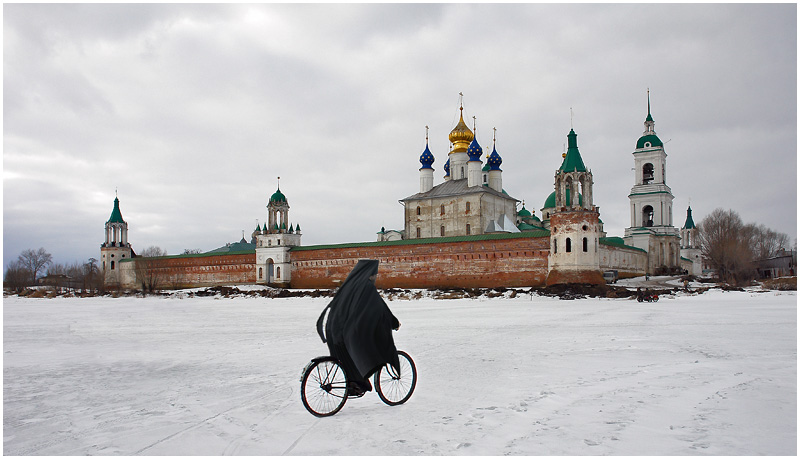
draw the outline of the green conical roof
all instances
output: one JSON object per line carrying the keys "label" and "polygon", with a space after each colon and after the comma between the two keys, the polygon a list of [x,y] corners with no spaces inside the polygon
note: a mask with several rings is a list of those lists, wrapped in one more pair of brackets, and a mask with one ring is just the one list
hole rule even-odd
{"label": "green conical roof", "polygon": [[118,198],[115,197],[114,203],[114,207],[108,223],[125,223],[122,217],[121,212],[119,208],[119,202]]}
{"label": "green conical roof", "polygon": [[692,216],[692,211],[690,205],[687,210],[687,216],[683,229],[694,229],[695,227]]}
{"label": "green conical roof", "polygon": [[577,135],[572,128],[568,136],[568,150],[560,168],[561,171],[566,172],[586,172],[586,168],[579,152],[577,144]]}

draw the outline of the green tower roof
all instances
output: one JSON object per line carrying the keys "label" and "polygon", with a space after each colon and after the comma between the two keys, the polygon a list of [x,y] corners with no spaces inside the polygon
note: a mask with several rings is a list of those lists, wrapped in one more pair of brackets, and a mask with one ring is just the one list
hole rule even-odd
{"label": "green tower roof", "polygon": [[663,147],[663,142],[659,139],[657,135],[653,134],[647,134],[649,135],[644,135],[639,138],[637,142],[636,149],[646,148],[645,143],[649,142],[651,147]]}
{"label": "green tower roof", "polygon": [[568,136],[568,150],[560,168],[561,171],[566,172],[586,172],[586,168],[583,162],[577,146],[577,135],[572,128]]}
{"label": "green tower roof", "polygon": [[[555,191],[553,191],[548,197],[545,202],[543,208],[551,208],[555,207]],[[566,188],[567,193],[566,200],[566,205],[569,206],[571,205],[571,193],[569,192],[569,188]],[[582,195],[583,194],[579,193],[579,205],[583,205]]]}
{"label": "green tower roof", "polygon": [[690,205],[687,210],[687,216],[683,229],[692,229],[696,228],[694,221],[693,223],[692,212]]}
{"label": "green tower roof", "polygon": [[277,190],[272,196],[271,195],[269,202],[271,203],[275,202],[276,203],[288,203],[288,202],[284,194],[280,191],[279,186]]}
{"label": "green tower roof", "polygon": [[114,203],[114,207],[108,223],[124,223],[119,206],[119,202],[118,198],[115,197]]}

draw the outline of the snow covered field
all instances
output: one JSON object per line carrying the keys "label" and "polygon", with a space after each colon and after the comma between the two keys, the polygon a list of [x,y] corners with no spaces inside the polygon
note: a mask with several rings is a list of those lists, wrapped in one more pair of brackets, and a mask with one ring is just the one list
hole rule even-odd
{"label": "snow covered field", "polygon": [[594,455],[795,455],[797,451],[797,292],[725,292],[713,290],[702,295],[665,297],[653,304],[626,299],[590,299],[567,301],[524,294],[515,298],[393,301],[388,304],[403,325],[395,336],[396,344],[414,357],[420,375],[416,391],[407,404],[389,408],[374,393],[348,401],[340,413],[330,418],[316,419],[300,403],[299,374],[308,360],[327,353],[313,326],[328,299],[186,298],[3,299],[3,414],[5,455]]}

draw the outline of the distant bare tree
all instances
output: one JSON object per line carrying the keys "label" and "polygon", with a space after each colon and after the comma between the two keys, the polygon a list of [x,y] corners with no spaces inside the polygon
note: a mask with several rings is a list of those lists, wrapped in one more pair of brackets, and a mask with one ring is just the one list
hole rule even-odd
{"label": "distant bare tree", "polygon": [[142,251],[135,260],[135,273],[137,282],[141,287],[143,293],[151,293],[157,291],[161,286],[163,276],[157,267],[158,261],[154,258],[168,255],[165,249],[154,246],[150,246]]}
{"label": "distant bare tree", "polygon": [[102,286],[102,280],[99,275],[98,259],[91,257],[83,265],[83,271],[84,275],[83,282],[83,286],[84,290],[95,291],[99,290]]}
{"label": "distant bare tree", "polygon": [[184,254],[201,254],[203,250],[199,249],[185,249],[183,253]]}
{"label": "distant bare tree", "polygon": [[709,265],[716,270],[720,280],[736,285],[743,285],[755,278],[754,253],[752,243],[759,229],[753,225],[744,225],[737,212],[731,210],[725,211],[718,208],[703,219],[699,226],[699,238],[703,256]]}
{"label": "distant bare tree", "polygon": [[762,224],[752,229],[752,243],[754,254],[756,260],[763,260],[777,256],[780,250],[789,248],[789,239],[788,235],[774,231]]}
{"label": "distant bare tree", "polygon": [[27,286],[31,278],[31,273],[17,261],[9,262],[4,278],[4,288],[19,293]]}
{"label": "distant bare tree", "polygon": [[31,285],[35,285],[38,274],[45,268],[52,263],[52,256],[44,248],[40,248],[37,250],[27,249],[22,252],[18,259],[19,264],[30,272],[31,276]]}

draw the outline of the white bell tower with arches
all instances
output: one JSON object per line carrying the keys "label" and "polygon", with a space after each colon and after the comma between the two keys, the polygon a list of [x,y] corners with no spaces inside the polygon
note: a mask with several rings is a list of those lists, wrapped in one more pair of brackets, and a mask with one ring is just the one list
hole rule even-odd
{"label": "white bell tower with arches", "polygon": [[629,195],[631,218],[631,226],[625,229],[625,244],[646,250],[648,254],[648,273],[653,274],[660,268],[676,268],[680,266],[680,238],[679,231],[673,224],[673,203],[674,197],[666,181],[667,174],[665,145],[656,134],[650,108],[650,98],[648,89],[648,113],[644,123],[645,129],[642,136],[638,140],[633,154],[634,158],[635,182]]}
{"label": "white bell tower with arches", "polygon": [[255,232],[256,244],[256,283],[283,286],[288,286],[291,280],[291,248],[301,245],[301,235],[300,226],[289,223],[289,207],[287,198],[281,191],[278,183],[278,189],[270,198],[268,205],[268,219],[262,230]]}

